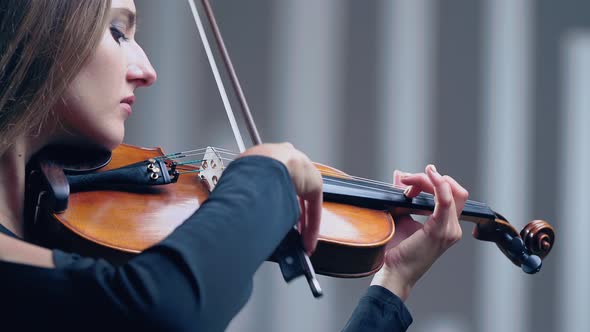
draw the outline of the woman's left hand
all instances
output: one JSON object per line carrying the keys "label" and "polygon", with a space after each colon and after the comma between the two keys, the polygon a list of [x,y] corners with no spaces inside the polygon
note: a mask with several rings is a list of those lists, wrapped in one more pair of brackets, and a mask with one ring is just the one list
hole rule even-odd
{"label": "woman's left hand", "polygon": [[435,209],[426,222],[422,224],[414,220],[408,215],[395,216],[396,230],[393,238],[388,245],[384,265],[373,278],[372,285],[379,285],[385,287],[404,300],[408,297],[410,290],[418,280],[443,253],[461,238],[462,232],[458,222],[461,212],[468,197],[468,192],[452,178],[448,176],[441,176],[433,165],[428,165],[424,173],[410,174],[394,171],[394,185],[406,187],[405,195],[410,198],[417,196],[422,191],[433,194],[435,199]]}

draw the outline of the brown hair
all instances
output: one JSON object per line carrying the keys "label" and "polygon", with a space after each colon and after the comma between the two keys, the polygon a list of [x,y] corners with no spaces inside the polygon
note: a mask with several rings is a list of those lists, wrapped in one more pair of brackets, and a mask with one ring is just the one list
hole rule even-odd
{"label": "brown hair", "polygon": [[40,129],[53,106],[64,93],[72,80],[95,49],[103,34],[107,23],[110,0],[1,0],[0,5],[0,155],[14,143],[16,137],[24,133],[29,134]]}

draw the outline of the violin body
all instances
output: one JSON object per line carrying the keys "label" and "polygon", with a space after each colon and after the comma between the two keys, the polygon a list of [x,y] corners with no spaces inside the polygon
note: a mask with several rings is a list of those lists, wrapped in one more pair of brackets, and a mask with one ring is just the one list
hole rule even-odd
{"label": "violin body", "polygon": [[[64,161],[52,160],[57,169],[45,176],[52,178],[45,181],[34,180],[40,173],[32,166],[27,184],[31,198],[26,200],[36,207],[26,210],[43,211],[31,217],[30,227],[33,241],[48,247],[77,252],[84,255],[104,258],[115,263],[121,263],[162,240],[197,210],[208,197],[209,187],[206,181],[193,174],[181,175],[176,182],[161,186],[125,187],[120,186],[110,189],[88,190],[70,193],[67,197],[67,208],[56,208],[55,199],[43,192],[64,190],[43,188],[43,183],[50,182],[55,186],[67,186],[67,181],[61,180],[59,170],[63,165]],[[320,232],[317,248],[311,260],[317,273],[339,277],[363,277],[374,273],[382,266],[386,245],[395,232],[394,220],[388,211],[371,209],[333,202],[324,202]],[[160,148],[149,149],[124,144],[112,151],[112,159],[94,172],[103,172],[164,155]],[[316,164],[320,172],[339,175],[345,179],[345,174],[327,166]],[[188,169],[199,167],[185,165]]]}

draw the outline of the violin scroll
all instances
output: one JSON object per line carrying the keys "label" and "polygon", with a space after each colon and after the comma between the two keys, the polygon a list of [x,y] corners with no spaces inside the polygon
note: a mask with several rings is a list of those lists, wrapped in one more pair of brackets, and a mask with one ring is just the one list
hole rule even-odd
{"label": "violin scroll", "polygon": [[547,256],[553,247],[555,239],[555,232],[552,226],[547,222],[543,220],[534,220],[526,225],[520,233],[526,247],[530,252],[538,256],[542,259]]}
{"label": "violin scroll", "polygon": [[507,221],[501,216],[497,214],[497,218],[492,222],[479,222],[474,230],[473,235],[476,239],[487,241],[494,242],[503,253],[516,265],[522,268],[525,273],[532,274],[539,272],[542,266],[542,259],[546,257],[552,249],[555,239],[555,233],[553,227],[545,221],[541,220],[535,220],[526,225],[520,233]]}

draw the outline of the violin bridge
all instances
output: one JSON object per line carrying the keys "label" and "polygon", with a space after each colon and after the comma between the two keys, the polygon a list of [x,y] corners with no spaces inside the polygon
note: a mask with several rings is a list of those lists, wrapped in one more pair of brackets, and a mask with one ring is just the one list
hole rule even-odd
{"label": "violin bridge", "polygon": [[203,156],[200,168],[200,177],[207,182],[211,191],[214,189],[225,167],[224,167],[222,159],[220,154],[215,148],[211,147],[207,147],[205,152]]}

